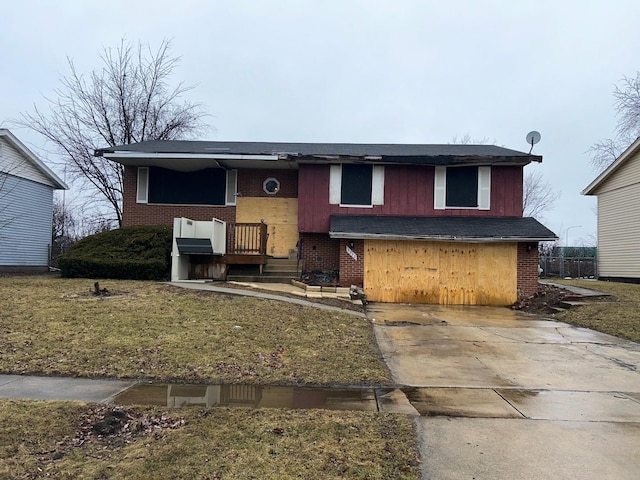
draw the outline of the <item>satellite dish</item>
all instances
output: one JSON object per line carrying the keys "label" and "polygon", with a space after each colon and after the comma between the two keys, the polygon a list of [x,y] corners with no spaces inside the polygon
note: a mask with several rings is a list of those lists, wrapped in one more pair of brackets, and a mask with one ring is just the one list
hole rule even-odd
{"label": "satellite dish", "polygon": [[529,145],[531,145],[531,148],[529,153],[531,153],[533,149],[533,146],[539,142],[541,138],[541,134],[537,131],[530,131],[526,136],[526,140]]}

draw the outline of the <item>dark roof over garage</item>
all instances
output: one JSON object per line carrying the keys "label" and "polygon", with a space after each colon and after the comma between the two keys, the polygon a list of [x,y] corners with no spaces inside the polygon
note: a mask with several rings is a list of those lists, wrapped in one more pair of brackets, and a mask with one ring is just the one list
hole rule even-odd
{"label": "dark roof over garage", "polygon": [[335,238],[348,238],[359,239],[363,238],[380,239],[418,239],[448,241],[517,241],[541,241],[556,240],[557,236],[534,218],[506,217],[455,217],[448,216],[430,217],[383,216],[369,215],[333,215],[330,220],[330,237]]}
{"label": "dark roof over garage", "polygon": [[404,163],[442,165],[457,163],[509,163],[525,165],[533,161],[540,162],[542,157],[494,145],[444,144],[373,144],[262,142],[181,141],[175,140],[154,140],[131,144],[99,149],[94,153],[98,156],[109,156],[120,153],[138,154],[174,155],[178,157],[186,155],[247,155],[272,155],[284,159],[300,161],[321,160],[332,160],[340,158],[353,158],[384,163]]}

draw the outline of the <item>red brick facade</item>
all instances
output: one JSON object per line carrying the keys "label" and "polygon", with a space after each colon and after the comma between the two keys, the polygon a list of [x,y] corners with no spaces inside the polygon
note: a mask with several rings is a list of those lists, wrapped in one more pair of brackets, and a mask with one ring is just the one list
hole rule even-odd
{"label": "red brick facade", "polygon": [[[238,171],[238,180],[237,187],[238,195],[244,197],[263,197],[298,198],[298,170],[275,170],[253,169],[242,169]],[[280,184],[280,190],[274,195],[267,194],[264,190],[263,186],[264,182],[268,178],[275,178]]]}
{"label": "red brick facade", "polygon": [[538,290],[539,265],[538,244],[535,242],[518,243],[517,252],[517,293],[519,299],[533,295]]}
{"label": "red brick facade", "polygon": [[336,271],[340,269],[340,241],[337,239],[331,239],[327,233],[300,233],[300,254],[305,266],[305,271],[325,270]]}
{"label": "red brick facade", "polygon": [[[341,239],[339,248],[340,256],[340,265],[339,282],[340,286],[348,287],[352,285],[363,286],[364,276],[364,240],[351,240]],[[351,247],[351,249],[356,255],[358,259],[354,259],[347,251],[347,247]]]}
{"label": "red brick facade", "polygon": [[137,187],[137,167],[125,167],[124,178],[123,221],[123,226],[146,225],[173,225],[173,217],[185,217],[195,220],[205,220],[209,221],[214,217],[227,222],[235,222],[236,215],[234,206],[213,206],[191,205],[173,205],[136,203]]}

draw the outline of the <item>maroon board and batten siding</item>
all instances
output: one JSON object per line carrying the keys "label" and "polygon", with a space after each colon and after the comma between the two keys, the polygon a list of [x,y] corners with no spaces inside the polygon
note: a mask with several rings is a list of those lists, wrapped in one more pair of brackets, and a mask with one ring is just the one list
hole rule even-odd
{"label": "maroon board and batten siding", "polygon": [[298,191],[300,192],[298,210],[298,228],[300,232],[328,232],[330,215],[387,215],[410,216],[471,216],[522,217],[522,194],[523,190],[522,167],[493,166],[491,178],[491,210],[461,209],[434,210],[434,176],[435,168],[431,166],[385,165],[384,204],[370,208],[350,208],[329,204],[329,165],[300,165]]}

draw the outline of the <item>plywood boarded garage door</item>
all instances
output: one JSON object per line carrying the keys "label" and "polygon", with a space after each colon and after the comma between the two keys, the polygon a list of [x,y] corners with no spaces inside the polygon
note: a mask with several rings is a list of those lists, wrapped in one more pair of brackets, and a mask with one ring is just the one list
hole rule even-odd
{"label": "plywood boarded garage door", "polygon": [[476,244],[472,243],[382,240],[366,240],[364,262],[364,290],[370,301],[389,302],[482,305],[509,305],[517,299],[517,243],[496,243]]}

